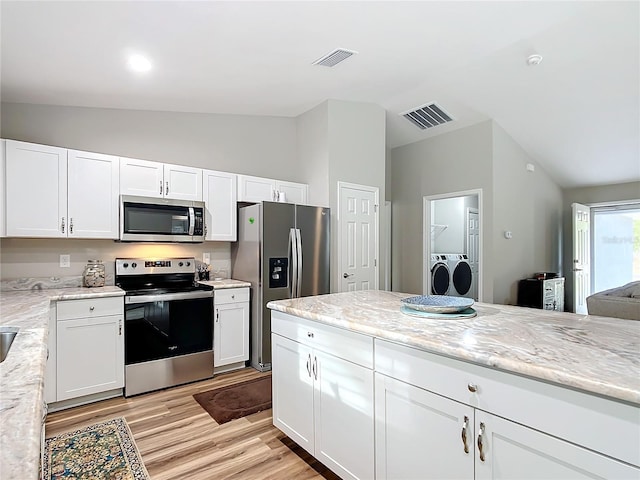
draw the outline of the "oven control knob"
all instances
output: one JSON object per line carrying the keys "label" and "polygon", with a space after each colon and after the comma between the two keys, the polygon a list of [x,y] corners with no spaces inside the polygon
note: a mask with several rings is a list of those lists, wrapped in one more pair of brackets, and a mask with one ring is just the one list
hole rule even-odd
{"label": "oven control knob", "polygon": [[128,268],[129,264],[125,262],[124,264],[123,262],[123,268]]}
{"label": "oven control knob", "polygon": [[135,262],[131,264],[132,268],[136,268],[137,266],[137,262],[136,264]]}
{"label": "oven control knob", "polygon": [[186,266],[189,267],[190,266],[190,262],[186,262]]}
{"label": "oven control knob", "polygon": [[183,262],[179,262],[179,267],[182,267],[184,265]]}

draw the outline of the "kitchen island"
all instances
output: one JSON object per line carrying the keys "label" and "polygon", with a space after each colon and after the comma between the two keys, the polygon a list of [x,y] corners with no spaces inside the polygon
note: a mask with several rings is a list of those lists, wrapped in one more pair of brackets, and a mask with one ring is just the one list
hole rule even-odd
{"label": "kitchen island", "polygon": [[[429,444],[445,463],[463,465],[453,476],[468,477],[467,471],[482,473],[486,465],[500,463],[504,437],[514,441],[510,445],[527,445],[526,455],[533,455],[524,435],[539,435],[532,440],[545,455],[529,457],[536,459],[566,455],[549,467],[551,472],[568,457],[608,476],[613,472],[622,476],[639,477],[640,456],[640,322],[508,306],[476,303],[477,317],[465,319],[425,319],[401,314],[401,301],[407,294],[378,291],[360,291],[270,302],[274,350],[274,424],[344,478],[362,478],[373,473],[374,457],[376,478],[392,478],[410,470],[412,451],[420,464]],[[278,406],[290,396],[278,388],[289,389],[280,370],[285,368],[289,378],[296,375],[290,367],[299,356],[298,376],[312,378],[314,424],[299,430],[289,427],[297,421],[285,412],[296,409],[296,402]],[[432,425],[415,426],[431,412],[443,410],[453,421],[450,453],[444,435],[431,444],[425,434]],[[375,446],[366,444],[360,454],[371,463],[345,464],[354,455],[341,456],[340,449],[353,453],[360,440],[349,433],[357,428],[375,436]],[[500,467],[515,474],[527,461],[512,453],[514,465]],[[514,425],[527,431],[515,440],[504,432]],[[332,417],[341,419],[329,424],[326,412],[316,411],[318,405],[327,407]],[[341,410],[335,399],[356,402],[347,409]],[[465,451],[457,458],[462,430]],[[405,440],[401,447],[393,443],[394,435]],[[356,409],[360,413],[355,421],[349,415]],[[452,472],[435,470],[434,477]],[[341,430],[334,439],[332,428]],[[305,398],[303,390],[295,398]],[[428,403],[429,409],[417,408]]]}

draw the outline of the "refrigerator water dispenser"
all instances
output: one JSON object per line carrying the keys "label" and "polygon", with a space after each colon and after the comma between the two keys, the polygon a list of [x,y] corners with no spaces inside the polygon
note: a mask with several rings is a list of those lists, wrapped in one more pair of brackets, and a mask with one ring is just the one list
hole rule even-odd
{"label": "refrigerator water dispenser", "polygon": [[288,285],[288,257],[275,257],[273,258],[269,258],[269,288],[286,288]]}

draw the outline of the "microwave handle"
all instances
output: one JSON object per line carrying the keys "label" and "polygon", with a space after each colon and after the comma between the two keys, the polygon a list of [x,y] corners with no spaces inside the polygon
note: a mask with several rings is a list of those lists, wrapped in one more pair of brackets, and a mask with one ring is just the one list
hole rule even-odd
{"label": "microwave handle", "polygon": [[188,212],[189,210],[189,229],[188,234],[192,236],[193,234],[194,236],[195,220],[195,216],[194,209],[193,207],[189,207]]}

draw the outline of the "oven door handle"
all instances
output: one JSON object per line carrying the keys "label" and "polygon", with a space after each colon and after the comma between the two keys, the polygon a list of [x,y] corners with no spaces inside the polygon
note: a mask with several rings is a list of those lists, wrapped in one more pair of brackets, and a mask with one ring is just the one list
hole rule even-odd
{"label": "oven door handle", "polygon": [[183,292],[149,295],[129,296],[125,296],[125,304],[130,304],[149,303],[159,301],[186,300],[206,298],[213,298],[213,290],[209,291]]}

